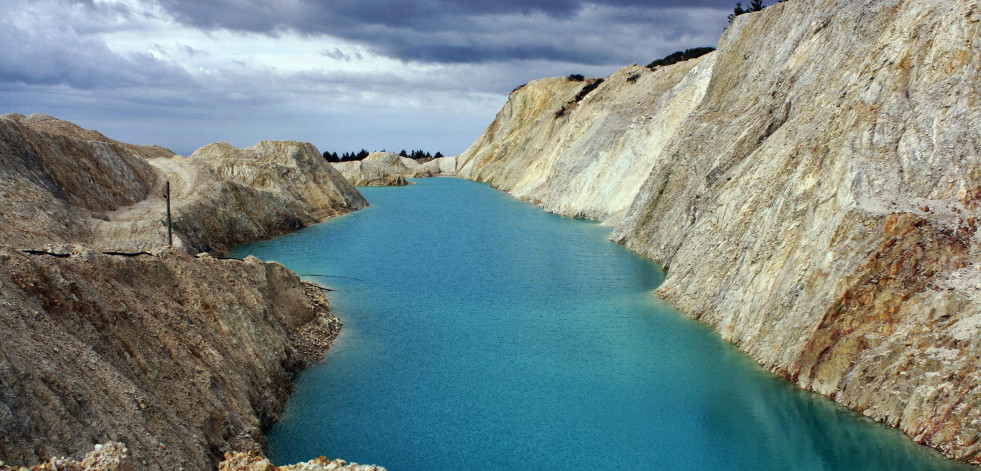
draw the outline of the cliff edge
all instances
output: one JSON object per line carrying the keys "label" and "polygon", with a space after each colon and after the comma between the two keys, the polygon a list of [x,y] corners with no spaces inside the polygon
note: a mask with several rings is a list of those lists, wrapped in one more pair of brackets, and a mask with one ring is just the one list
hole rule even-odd
{"label": "cliff edge", "polygon": [[981,8],[976,0],[870,0],[848,1],[791,0],[736,19],[721,38],[717,51],[698,59],[649,71],[631,66],[613,75],[570,107],[562,108],[583,85],[563,79],[540,80],[516,91],[486,133],[461,158],[463,175],[492,184],[555,212],[616,223],[613,239],[666,267],[667,279],[657,292],[686,314],[707,323],[771,371],[907,433],[910,437],[961,460],[981,465],[981,256],[977,231],[981,193],[981,112],[978,105],[981,69]]}

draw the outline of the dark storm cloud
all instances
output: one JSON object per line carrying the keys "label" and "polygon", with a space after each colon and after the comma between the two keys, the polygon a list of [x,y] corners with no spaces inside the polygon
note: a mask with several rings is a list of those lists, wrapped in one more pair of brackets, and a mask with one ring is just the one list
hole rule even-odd
{"label": "dark storm cloud", "polygon": [[[578,73],[600,77],[634,61],[642,63],[688,47],[716,44],[725,22],[730,0],[696,0],[682,4],[660,0],[547,0],[530,3],[525,0],[365,0],[361,1],[265,0],[0,0],[0,51],[0,112],[47,113],[107,132],[124,141],[161,144],[183,153],[217,139],[248,146],[261,138],[308,140],[339,150],[388,147],[432,148],[451,153],[462,151],[485,128],[515,86],[536,78]],[[296,64],[274,56],[281,51],[284,59],[296,54]]]}
{"label": "dark storm cloud", "polygon": [[[675,44],[665,45],[664,41],[688,38],[687,47],[713,45],[725,21],[725,10],[731,8],[731,0],[693,0],[682,3],[663,0],[598,0],[591,2],[575,0],[540,0],[532,2],[521,0],[423,0],[412,2],[400,0],[293,0],[274,2],[259,0],[160,0],[160,4],[184,24],[206,29],[225,29],[274,35],[287,30],[312,35],[328,35],[361,43],[384,55],[398,59],[438,63],[473,63],[514,60],[542,60],[609,65],[654,58],[652,48],[672,52]],[[640,50],[651,51],[642,57],[634,55]]]}
{"label": "dark storm cloud", "polygon": [[332,28],[347,24],[360,25],[379,24],[417,29],[453,29],[453,23],[463,18],[488,15],[525,15],[539,13],[558,18],[571,16],[588,4],[620,8],[639,8],[651,11],[682,8],[710,8],[729,9],[734,4],[728,0],[691,0],[680,2],[673,0],[598,0],[590,2],[578,0],[424,0],[409,2],[402,0],[294,0],[271,3],[264,0],[217,0],[206,2],[194,0],[160,0],[161,4],[185,22],[206,28],[217,27],[256,32],[269,32],[285,26],[312,33],[330,33]]}

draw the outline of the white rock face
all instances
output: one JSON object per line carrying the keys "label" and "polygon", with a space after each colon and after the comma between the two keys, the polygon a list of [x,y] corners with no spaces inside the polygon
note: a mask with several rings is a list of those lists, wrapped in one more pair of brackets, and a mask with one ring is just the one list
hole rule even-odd
{"label": "white rock face", "polygon": [[396,154],[388,152],[373,152],[363,160],[359,161],[339,162],[330,164],[336,169],[354,186],[400,186],[408,184],[405,180],[406,174],[414,175],[418,172],[417,165],[411,168]]}
{"label": "white rock face", "polygon": [[556,212],[618,222],[612,238],[667,267],[669,276],[657,292],[687,314],[709,324],[771,371],[891,425],[953,457],[981,465],[981,254],[976,233],[981,195],[981,113],[978,106],[981,70],[981,9],[977,0],[791,0],[736,19],[721,39],[718,51],[703,58],[641,74],[632,89],[625,80],[640,69],[621,70],[561,116],[555,113],[582,85],[559,78],[535,82],[515,92],[488,131],[461,158],[461,175],[492,184]]}
{"label": "white rock face", "polygon": [[406,178],[423,178],[441,175],[455,174],[455,157],[448,158],[442,157],[424,163],[389,152],[372,152],[364,160],[335,162],[330,164],[337,170],[351,183],[356,186],[400,186],[408,184]]}
{"label": "white rock face", "polygon": [[660,155],[660,150],[704,95],[714,62],[714,55],[704,57],[651,71],[643,67],[633,66],[623,69],[607,79],[577,103],[574,98],[585,87],[595,83],[595,79],[580,82],[557,78],[534,81],[515,91],[492,125],[460,158],[460,176],[488,183],[559,214],[603,220],[619,215],[627,209]]}
{"label": "white rock face", "polygon": [[436,163],[439,173],[449,175],[457,175],[457,156],[451,156],[449,157],[443,157],[437,158],[432,161]]}

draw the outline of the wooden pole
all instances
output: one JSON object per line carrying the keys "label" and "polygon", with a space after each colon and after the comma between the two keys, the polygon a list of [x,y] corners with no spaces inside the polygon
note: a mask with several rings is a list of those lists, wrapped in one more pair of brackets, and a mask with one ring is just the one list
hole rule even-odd
{"label": "wooden pole", "polygon": [[166,191],[165,195],[167,212],[167,227],[168,245],[173,246],[172,230],[171,207],[171,201],[170,184],[169,179],[166,183]]}

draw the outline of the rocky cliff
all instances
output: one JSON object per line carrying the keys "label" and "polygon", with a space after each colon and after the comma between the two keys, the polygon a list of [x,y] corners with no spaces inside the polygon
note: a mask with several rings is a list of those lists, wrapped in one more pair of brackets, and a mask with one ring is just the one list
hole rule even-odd
{"label": "rocky cliff", "polygon": [[978,104],[981,70],[981,8],[976,0],[791,0],[736,19],[721,38],[717,51],[697,60],[647,71],[632,66],[613,75],[577,102],[569,98],[584,86],[561,78],[535,82],[516,91],[486,133],[461,158],[462,175],[485,181],[561,214],[591,217],[618,223],[612,238],[663,264],[669,276],[657,292],[687,314],[707,323],[770,370],[868,416],[902,429],[912,438],[962,460],[981,465],[981,263],[977,227],[981,189],[981,112]]}
{"label": "rocky cliff", "polygon": [[487,183],[560,214],[604,220],[621,216],[629,206],[657,160],[661,149],[703,96],[714,64],[714,55],[653,70],[632,65],[604,80],[590,79],[584,81],[556,78],[535,81],[516,89],[487,131],[459,157],[460,176]]}
{"label": "rocky cliff", "polygon": [[[277,234],[367,205],[362,196],[307,143],[265,141],[247,150],[216,143],[183,158],[159,147],[129,145],[44,115],[0,117],[0,467],[33,463],[55,456],[81,457],[96,443],[112,442],[80,461],[51,459],[39,469],[206,469],[215,467],[227,451],[256,451],[265,442],[260,428],[273,422],[291,388],[292,376],[307,363],[319,358],[341,326],[329,312],[320,288],[305,283],[281,265],[250,259],[243,261],[189,255]],[[166,247],[164,186],[170,180],[176,247]]]}

